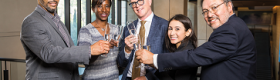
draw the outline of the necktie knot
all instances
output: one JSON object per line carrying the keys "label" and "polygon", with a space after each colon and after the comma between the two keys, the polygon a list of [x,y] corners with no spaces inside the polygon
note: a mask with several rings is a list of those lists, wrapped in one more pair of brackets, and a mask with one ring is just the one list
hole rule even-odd
{"label": "necktie knot", "polygon": [[145,21],[139,21],[141,22],[141,26],[145,26],[143,25],[147,22]]}

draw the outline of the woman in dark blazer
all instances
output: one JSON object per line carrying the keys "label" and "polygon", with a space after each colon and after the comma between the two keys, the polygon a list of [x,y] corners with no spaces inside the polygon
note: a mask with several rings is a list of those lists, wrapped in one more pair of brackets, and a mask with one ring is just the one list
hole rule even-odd
{"label": "woman in dark blazer", "polygon": [[[196,36],[192,28],[190,27],[192,26],[191,21],[189,18],[181,14],[177,14],[169,20],[169,24],[167,32],[165,36],[165,38],[166,48],[167,48],[169,52],[175,52],[190,49],[194,49],[198,46],[196,44],[197,40]],[[161,80],[196,80],[197,67],[192,68],[182,69],[168,71],[162,72],[157,72],[155,73],[157,77]]]}

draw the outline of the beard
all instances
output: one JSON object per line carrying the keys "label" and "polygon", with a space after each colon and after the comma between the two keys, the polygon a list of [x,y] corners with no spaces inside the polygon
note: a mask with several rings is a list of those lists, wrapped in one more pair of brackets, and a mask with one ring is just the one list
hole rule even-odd
{"label": "beard", "polygon": [[57,10],[55,9],[51,9],[50,7],[46,6],[47,7],[44,6],[47,11],[51,13],[53,13]]}
{"label": "beard", "polygon": [[[42,0],[41,0],[41,4],[48,12],[53,13],[57,10],[56,9],[52,9],[47,5],[49,4],[43,5],[46,3]],[[57,4],[57,1],[53,1],[55,0],[51,1],[52,2],[56,2]],[[49,3],[49,2],[48,1],[48,3]]]}

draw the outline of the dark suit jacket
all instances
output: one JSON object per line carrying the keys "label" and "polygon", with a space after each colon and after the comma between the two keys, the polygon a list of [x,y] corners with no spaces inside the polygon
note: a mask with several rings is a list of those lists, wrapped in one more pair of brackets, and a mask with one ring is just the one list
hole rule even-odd
{"label": "dark suit jacket", "polygon": [[246,25],[243,20],[233,14],[228,20],[228,21],[218,28],[214,30],[210,37],[208,41],[197,48],[193,50],[188,50],[172,53],[174,54],[158,54],[158,68],[160,72],[164,71],[180,69],[185,68],[202,66],[201,80],[255,80],[256,78],[255,74],[256,68],[256,51],[254,38]]}
{"label": "dark suit jacket", "polygon": [[[196,80],[197,67],[193,67],[193,68],[182,69],[172,70],[168,71],[158,72],[158,69],[157,72],[154,74],[161,80]],[[193,42],[189,42],[189,41],[187,42],[183,42],[178,48],[175,52],[180,51],[191,49],[194,49],[195,48],[193,44],[191,43]]]}
{"label": "dark suit jacket", "polygon": [[[165,49],[164,45],[164,39],[167,29],[168,25],[168,21],[159,17],[155,15],[154,16],[151,25],[149,34],[148,37],[150,38],[148,38],[151,44],[150,43],[151,48],[151,52],[155,53],[153,54],[163,53]],[[127,76],[128,71],[130,67],[130,64],[133,58],[133,56],[135,51],[133,50],[131,55],[130,55],[129,59],[127,59],[125,58],[124,47],[125,46],[124,39],[129,35],[130,35],[128,30],[125,26],[123,37],[124,36],[122,40],[120,41],[121,43],[120,53],[119,53],[117,61],[118,61],[119,66],[124,67],[126,67],[124,71],[123,70],[123,75],[122,80],[125,80]],[[155,75],[153,74],[157,71],[154,69],[146,69],[146,74],[145,76],[150,80],[152,80],[157,79]],[[136,27],[138,20],[136,20],[134,21],[135,27]]]}
{"label": "dark suit jacket", "polygon": [[89,62],[90,54],[90,47],[88,46],[74,46],[73,41],[72,41],[68,31],[65,26],[62,22],[60,22],[64,29],[67,33],[68,39],[69,37],[70,46],[67,46],[58,28],[52,20],[46,14],[42,9],[36,8],[34,12],[33,12],[25,18],[22,25],[21,36],[21,41],[26,53],[26,80],[79,80],[78,67],[77,63],[75,62],[80,62],[86,64],[90,63]]}

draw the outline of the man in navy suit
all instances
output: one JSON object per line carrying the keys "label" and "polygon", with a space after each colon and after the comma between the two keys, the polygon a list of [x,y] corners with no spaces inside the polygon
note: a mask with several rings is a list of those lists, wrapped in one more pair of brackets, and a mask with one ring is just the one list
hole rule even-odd
{"label": "man in navy suit", "polygon": [[[151,53],[152,52],[156,54],[161,53],[165,50],[164,47],[164,36],[167,30],[168,25],[168,21],[159,17],[155,15],[154,14],[151,9],[152,0],[130,0],[130,6],[138,17],[138,19],[133,22],[134,23],[128,25],[132,25],[134,24],[136,28],[136,33],[140,35],[141,38],[141,34],[143,30],[144,32],[143,36],[145,43],[149,42],[150,44]],[[133,46],[134,41],[135,42],[139,42],[137,40],[133,40],[133,35],[130,35],[130,34],[127,28],[124,29],[124,34],[122,35],[126,38],[124,39],[120,40],[121,44],[120,52],[118,56],[118,62],[119,66],[124,67],[126,67],[124,71],[123,70],[123,75],[122,80],[147,80],[145,79],[152,80],[158,80],[158,79],[154,74],[156,71],[156,69],[139,69],[139,74],[135,76],[134,72],[138,72],[133,69],[133,68],[137,67],[132,65],[134,65],[134,56],[135,50]],[[142,31],[142,27],[143,25],[143,29]]]}
{"label": "man in navy suit", "polygon": [[159,72],[178,69],[194,67],[202,66],[201,80],[255,80],[256,78],[255,74],[256,68],[256,51],[254,38],[250,31],[246,25],[243,20],[242,20],[233,13],[233,5],[231,0],[203,0],[201,1],[204,18],[208,25],[214,29],[214,30],[210,37],[208,41],[197,48],[193,50],[187,50],[179,52],[176,52],[172,54],[164,53],[166,54],[153,54],[146,50],[138,50],[136,53],[137,59],[145,64],[154,65],[159,71]]}

